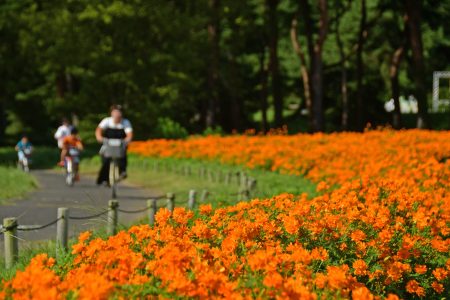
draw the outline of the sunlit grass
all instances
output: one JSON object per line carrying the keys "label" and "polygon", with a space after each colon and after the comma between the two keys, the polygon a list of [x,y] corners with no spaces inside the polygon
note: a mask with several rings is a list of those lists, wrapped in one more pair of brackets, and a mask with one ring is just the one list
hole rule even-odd
{"label": "sunlit grass", "polygon": [[24,196],[31,191],[37,187],[37,183],[34,177],[30,174],[13,167],[8,167],[0,166],[0,204],[5,203],[8,199],[19,198]]}

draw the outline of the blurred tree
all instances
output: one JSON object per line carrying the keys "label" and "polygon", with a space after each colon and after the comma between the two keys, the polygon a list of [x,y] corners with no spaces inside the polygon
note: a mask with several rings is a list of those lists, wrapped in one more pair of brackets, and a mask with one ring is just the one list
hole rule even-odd
{"label": "blurred tree", "polygon": [[421,18],[422,0],[405,0],[405,8],[408,27],[410,45],[412,52],[413,64],[412,64],[414,72],[413,74],[414,78],[416,96],[418,104],[417,128],[424,128],[428,126],[428,111],[427,96],[425,84],[425,63],[423,53],[422,33],[421,26]]}
{"label": "blurred tree", "polygon": [[[207,126],[217,126],[226,132],[241,131],[250,127],[258,127],[264,130],[287,123],[294,130],[360,130],[369,122],[375,125],[393,124],[395,128],[410,126],[406,115],[400,120],[399,97],[413,95],[419,100],[419,127],[426,125],[431,82],[431,71],[449,69],[450,32],[446,23],[450,15],[450,0],[410,0],[400,3],[384,0],[313,1],[309,0],[251,0],[238,2],[230,0],[187,0],[183,1],[135,0],[2,0],[0,4],[0,125],[0,141],[10,143],[20,134],[28,132],[37,143],[52,142],[52,130],[58,123],[61,116],[78,115],[84,136],[89,138],[96,124],[107,112],[111,103],[122,103],[135,127],[138,139],[156,135],[158,119],[167,117],[193,133],[202,133]],[[390,118],[383,104],[391,98],[395,100],[394,118]],[[433,126],[433,118],[429,118],[428,126]]]}

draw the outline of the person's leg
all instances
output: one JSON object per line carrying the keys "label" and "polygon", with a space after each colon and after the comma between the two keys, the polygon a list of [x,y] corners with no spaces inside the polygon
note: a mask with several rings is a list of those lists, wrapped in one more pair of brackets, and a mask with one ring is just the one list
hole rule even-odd
{"label": "person's leg", "polygon": [[75,158],[74,161],[74,165],[75,177],[75,181],[79,181],[80,180],[79,171],[79,162],[80,164],[79,158]]}
{"label": "person's leg", "polygon": [[104,182],[108,183],[109,185],[109,170],[110,166],[111,158],[109,158],[102,156],[102,165],[98,175],[97,182],[97,184],[101,184]]}
{"label": "person's leg", "polygon": [[22,151],[18,151],[18,159],[19,163],[22,163],[24,156],[25,156],[23,152]]}
{"label": "person's leg", "polygon": [[60,158],[60,163],[59,161],[58,165],[64,167],[64,165],[65,157],[67,153],[67,149],[63,148],[61,149]]}

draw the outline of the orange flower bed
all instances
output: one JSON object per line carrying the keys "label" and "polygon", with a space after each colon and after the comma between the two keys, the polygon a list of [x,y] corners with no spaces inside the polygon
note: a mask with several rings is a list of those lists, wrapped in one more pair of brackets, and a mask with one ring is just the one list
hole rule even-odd
{"label": "orange flower bed", "polygon": [[13,279],[0,284],[0,298],[26,299],[31,296],[44,299],[75,298],[81,299],[132,298],[159,296],[163,298],[183,297],[206,298],[285,298],[304,299],[337,298],[368,299],[431,298],[440,299],[450,292],[450,158],[450,133],[425,131],[373,131],[362,134],[351,133],[284,136],[241,136],[194,138],[184,141],[163,141],[135,142],[129,150],[144,155],[215,160],[293,174],[301,174],[317,182],[321,195],[312,199],[304,195],[283,194],[271,199],[257,199],[213,211],[209,205],[200,207],[198,216],[182,208],[176,208],[172,216],[165,208],[156,214],[157,224],[152,228],[146,225],[133,227],[105,240],[91,237],[89,233],[82,234],[73,249],[73,262],[56,266],[53,259],[43,255],[36,256],[24,271],[19,271]]}

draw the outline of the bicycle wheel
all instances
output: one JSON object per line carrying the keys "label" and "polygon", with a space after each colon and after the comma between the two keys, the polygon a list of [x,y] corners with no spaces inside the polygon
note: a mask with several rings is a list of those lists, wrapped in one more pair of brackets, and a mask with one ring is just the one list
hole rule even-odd
{"label": "bicycle wheel", "polygon": [[112,197],[114,200],[117,196],[117,191],[118,167],[117,163],[115,159],[112,159],[110,165],[110,182],[112,193]]}
{"label": "bicycle wheel", "polygon": [[23,170],[25,172],[29,172],[28,159],[25,157],[22,162]]}
{"label": "bicycle wheel", "polygon": [[67,160],[66,163],[66,184],[69,186],[73,186],[74,182],[74,176],[73,169],[73,165],[71,160]]}

